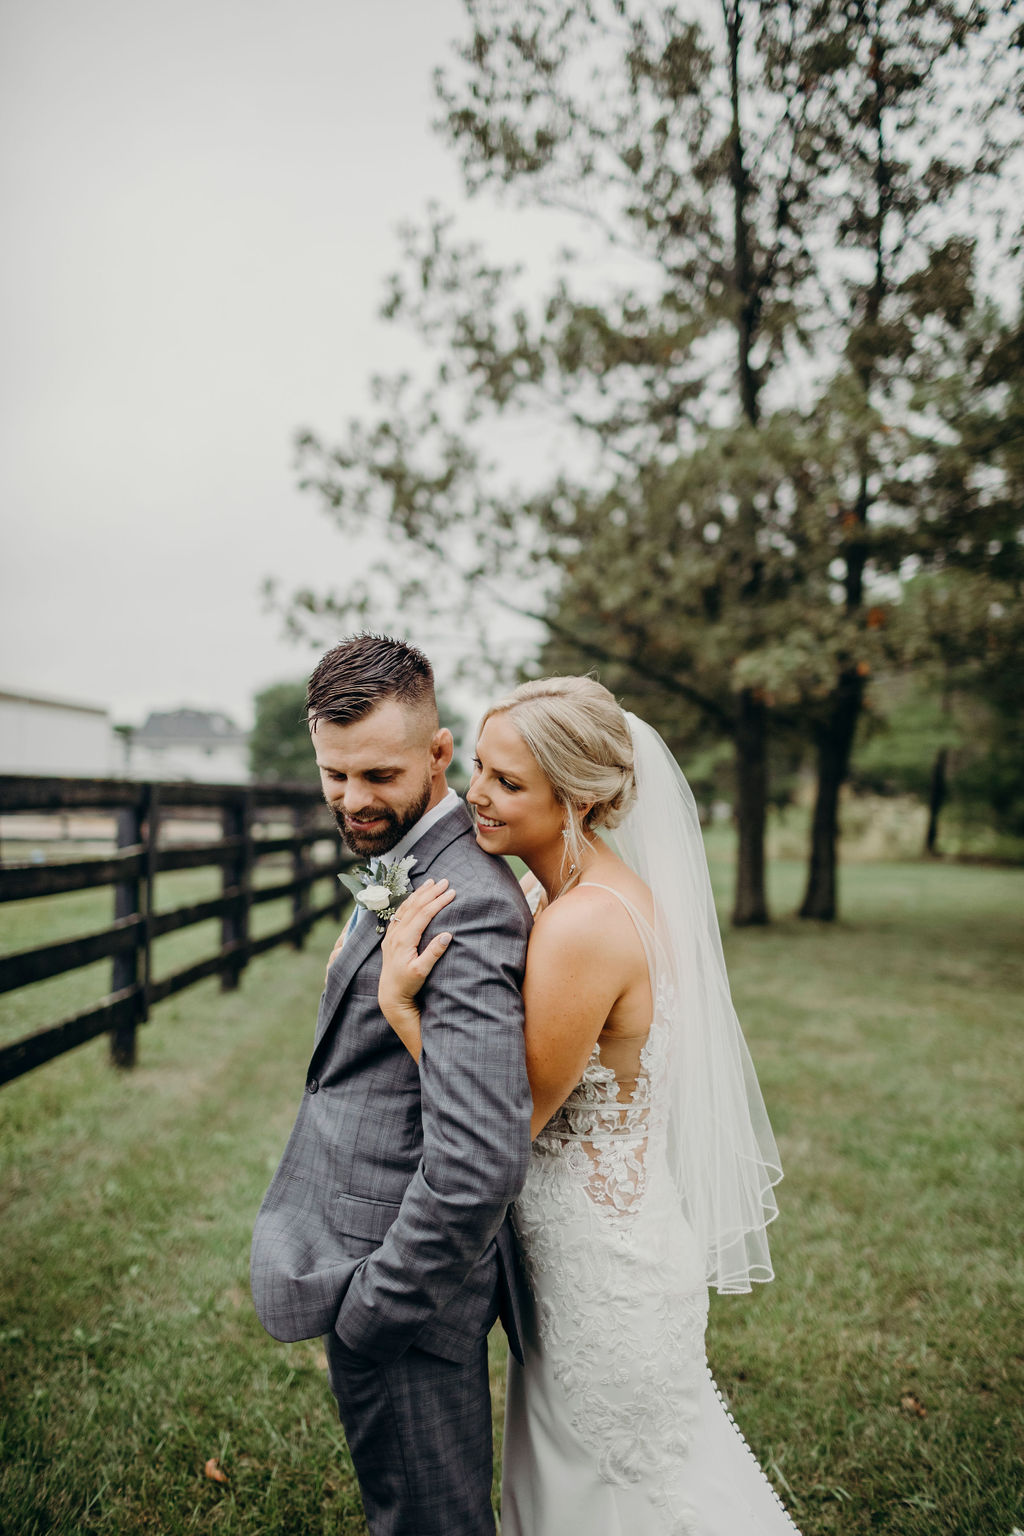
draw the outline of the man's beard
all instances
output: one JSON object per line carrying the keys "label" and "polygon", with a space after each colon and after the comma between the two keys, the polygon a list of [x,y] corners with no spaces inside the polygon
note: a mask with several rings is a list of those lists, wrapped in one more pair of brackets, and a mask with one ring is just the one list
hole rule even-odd
{"label": "man's beard", "polygon": [[370,857],[387,852],[394,847],[426,811],[431,795],[431,782],[428,774],[420,794],[399,812],[388,807],[374,808],[372,815],[367,815],[366,820],[383,820],[386,825],[361,835],[357,826],[346,819],[343,813],[331,807],[342,839],[352,851],[361,857]]}

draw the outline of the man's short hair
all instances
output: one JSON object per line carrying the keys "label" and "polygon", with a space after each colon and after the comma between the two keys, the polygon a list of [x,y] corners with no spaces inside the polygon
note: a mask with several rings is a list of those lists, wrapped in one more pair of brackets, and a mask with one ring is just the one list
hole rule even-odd
{"label": "man's short hair", "polygon": [[432,666],[420,650],[405,642],[387,636],[360,634],[340,643],[324,655],[310,677],[307,686],[307,717],[311,726],[320,720],[346,725],[363,718],[385,699],[393,698],[406,705],[432,715],[436,725],[437,713]]}

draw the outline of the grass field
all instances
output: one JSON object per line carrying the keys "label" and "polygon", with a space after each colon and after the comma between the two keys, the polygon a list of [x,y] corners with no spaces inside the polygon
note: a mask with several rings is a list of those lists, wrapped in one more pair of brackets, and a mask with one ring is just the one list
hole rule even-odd
{"label": "grass field", "polygon": [[[830,930],[786,920],[726,938],[734,989],[787,1166],[773,1244],[778,1280],[749,1297],[715,1301],[709,1344],[714,1370],[755,1450],[784,1493],[805,1536],[1006,1536],[1023,1523],[1021,1459],[1022,1357],[1020,923],[1024,875],[1017,871],[910,864],[857,864],[844,871],[844,922]],[[247,1295],[247,1248],[254,1213],[293,1119],[332,931],[323,924],[302,956],[282,949],[254,963],[238,993],[222,995],[208,982],[163,1004],[140,1036],[140,1065],[132,1074],[112,1075],[99,1040],[0,1091],[0,1336],[3,1346],[0,1529],[18,1536],[212,1532],[233,1536],[356,1536],[365,1526],[317,1344],[278,1345],[259,1329]],[[51,936],[25,908],[0,910],[0,949]],[[44,1021],[32,990],[8,1000],[0,1021],[4,1039]],[[772,867],[772,901],[780,913],[796,905],[802,867],[781,862]],[[91,1000],[96,979],[64,977],[61,1007]],[[51,921],[87,928],[90,914],[81,907]],[[500,1404],[503,1352],[494,1339],[494,1382]],[[203,1476],[208,1458],[218,1458],[226,1483]]]}

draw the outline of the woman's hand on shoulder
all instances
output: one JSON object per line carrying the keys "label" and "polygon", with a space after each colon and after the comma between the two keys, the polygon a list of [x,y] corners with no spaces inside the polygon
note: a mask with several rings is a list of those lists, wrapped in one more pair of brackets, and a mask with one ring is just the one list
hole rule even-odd
{"label": "woman's hand on shoulder", "polygon": [[414,1056],[418,1059],[420,1043],[419,1014],[415,999],[426,979],[451,942],[452,934],[447,932],[436,935],[420,952],[419,947],[426,926],[456,897],[447,880],[436,882],[429,879],[402,903],[396,915],[387,925],[381,947],[383,960],[378,989],[378,1003],[384,1015]]}

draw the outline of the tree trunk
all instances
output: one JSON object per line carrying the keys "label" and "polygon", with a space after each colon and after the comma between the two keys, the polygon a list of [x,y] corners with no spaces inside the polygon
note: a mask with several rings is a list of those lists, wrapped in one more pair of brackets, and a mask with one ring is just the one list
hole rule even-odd
{"label": "tree trunk", "polygon": [[[864,695],[864,679],[854,666],[842,669],[831,697],[828,715],[817,731],[818,779],[813,818],[807,888],[799,913],[800,917],[834,922],[837,912],[837,857],[839,793],[848,773],[850,755]],[[873,177],[876,199],[873,210],[862,209],[870,221],[875,272],[863,295],[864,311],[860,332],[869,345],[868,355],[855,369],[867,401],[876,378],[882,305],[888,289],[886,223],[891,200],[891,173],[885,139],[886,72],[883,68],[883,43],[875,26],[872,37],[870,120],[874,136]],[[856,615],[863,605],[865,572],[870,550],[867,536],[873,465],[866,436],[855,448],[860,462],[859,487],[852,511],[853,532],[846,539],[845,607],[848,615]]]}
{"label": "tree trunk", "polygon": [[837,855],[839,794],[848,772],[851,749],[863,698],[863,680],[855,670],[849,668],[841,676],[833,695],[829,715],[817,731],[818,769],[817,789],[812,824],[808,883],[799,916],[823,921],[834,921],[837,913]]}
{"label": "tree trunk", "polygon": [[929,817],[924,849],[926,856],[938,856],[938,833],[939,817],[948,794],[947,776],[948,749],[943,747],[938,750],[933,765],[930,783],[929,806]]}
{"label": "tree trunk", "polygon": [[732,921],[735,926],[766,924],[769,920],[765,887],[765,837],[767,794],[767,726],[765,706],[747,689],[739,697],[736,736],[736,816],[739,836],[735,896]]}

